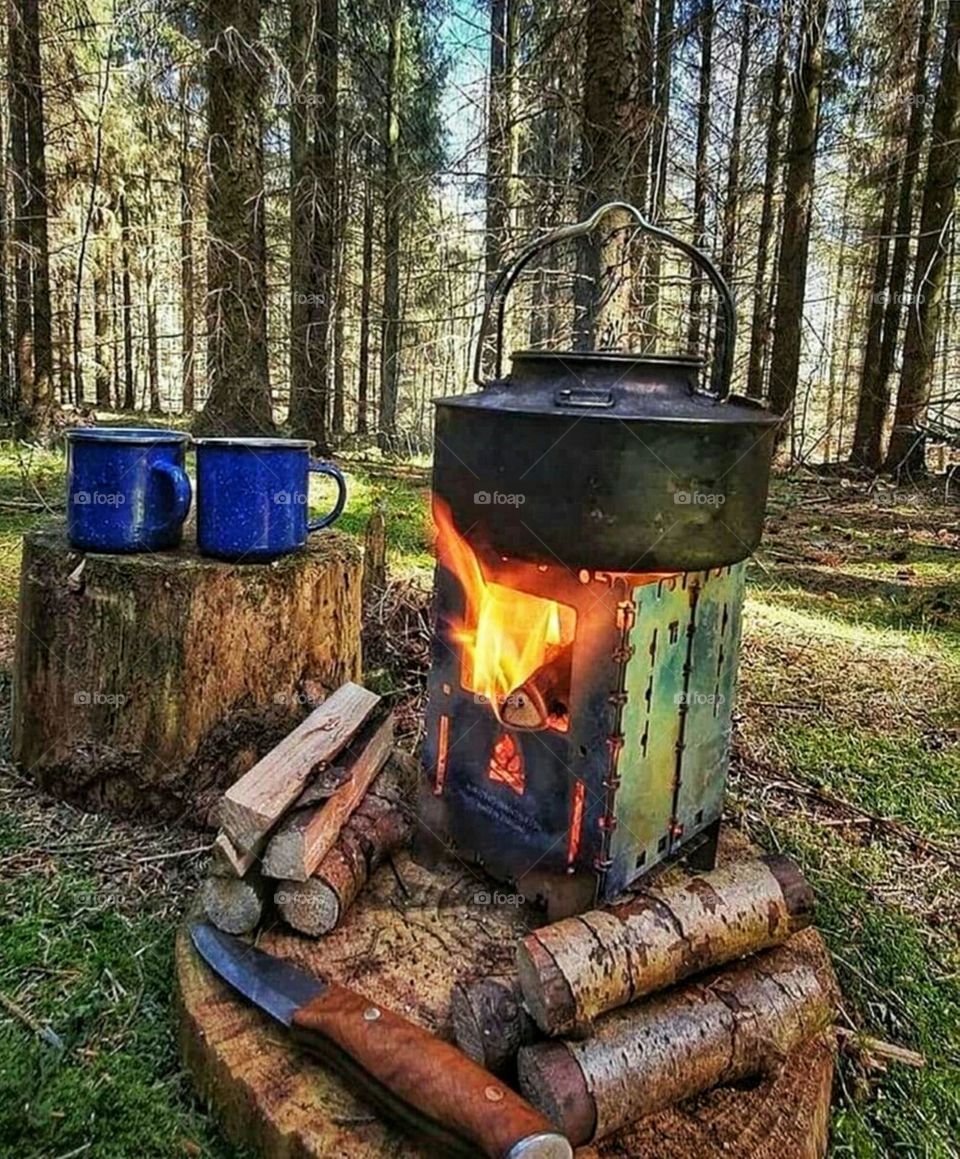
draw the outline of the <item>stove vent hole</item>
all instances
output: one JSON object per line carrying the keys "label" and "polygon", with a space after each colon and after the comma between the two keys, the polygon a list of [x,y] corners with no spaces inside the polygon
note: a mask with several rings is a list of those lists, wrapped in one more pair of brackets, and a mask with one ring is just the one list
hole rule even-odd
{"label": "stove vent hole", "polygon": [[668,840],[668,836],[664,835],[659,839],[657,849],[658,847],[658,852],[663,853],[666,849]]}
{"label": "stove vent hole", "polygon": [[643,850],[636,859],[635,868],[638,870],[642,868],[646,861],[646,850]]}

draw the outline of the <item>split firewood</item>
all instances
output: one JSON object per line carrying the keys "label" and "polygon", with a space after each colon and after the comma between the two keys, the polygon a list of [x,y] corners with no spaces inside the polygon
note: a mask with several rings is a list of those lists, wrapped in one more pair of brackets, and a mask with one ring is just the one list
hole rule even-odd
{"label": "split firewood", "polygon": [[210,874],[214,876],[243,877],[258,859],[257,851],[241,855],[225,832],[221,831],[213,843],[212,852],[209,868]]}
{"label": "split firewood", "polygon": [[282,741],[228,790],[221,803],[220,818],[223,829],[241,854],[255,853],[267,834],[296,800],[318,766],[329,764],[356,734],[380,700],[379,696],[353,683],[347,683],[335,692]]}
{"label": "split firewood", "polygon": [[572,644],[556,649],[554,655],[532,674],[527,681],[506,696],[501,707],[500,715],[503,722],[514,727],[528,729],[542,729],[567,717],[573,650]]}
{"label": "split firewood", "polygon": [[703,980],[688,983],[645,1002],[608,1014],[595,1026],[593,1038],[582,1041],[550,1041],[523,1047],[517,1057],[521,1092],[576,1144],[602,1139],[631,1122],[720,1085],[775,1070],[795,1047],[827,1028],[833,1020],[836,996],[822,984],[816,972],[787,945],[764,953]]}
{"label": "split firewood", "polygon": [[534,1041],[539,1037],[535,1023],[524,1008],[517,976],[490,976],[468,984],[456,983],[451,994],[451,1013],[455,1038],[460,1050],[492,1072],[501,1074],[513,1067],[519,1048]]}
{"label": "split firewood", "polygon": [[260,923],[268,893],[268,885],[255,865],[243,877],[225,876],[209,876],[201,886],[201,901],[207,917],[217,927],[229,933],[240,934],[252,931]]}
{"label": "split firewood", "polygon": [[793,862],[782,856],[736,863],[659,888],[651,887],[623,904],[565,919],[529,934],[518,946],[517,960],[520,983],[526,1005],[541,1030],[550,1035],[585,1033],[595,1017],[699,972],[780,943],[812,921],[814,902],[812,891]]}
{"label": "split firewood", "polygon": [[392,714],[378,724],[368,726],[350,749],[345,764],[349,771],[349,778],[319,807],[297,811],[284,821],[269,842],[263,857],[262,870],[267,876],[305,883],[334,846],[346,822],[359,805],[371,784],[389,757],[393,745],[394,723]]}
{"label": "split firewood", "polygon": [[319,936],[331,932],[339,923],[375,869],[387,855],[408,842],[412,828],[412,817],[394,764],[390,763],[379,775],[356,810],[346,823],[336,842],[307,881],[286,880],[279,883],[274,898],[283,917],[294,929],[312,936]]}

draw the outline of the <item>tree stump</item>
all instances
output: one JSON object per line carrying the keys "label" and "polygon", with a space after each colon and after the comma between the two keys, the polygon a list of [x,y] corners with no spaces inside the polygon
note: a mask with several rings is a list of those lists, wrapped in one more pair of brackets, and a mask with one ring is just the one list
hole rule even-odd
{"label": "tree stump", "polygon": [[[517,941],[539,921],[526,908],[490,904],[491,888],[458,863],[427,870],[402,855],[379,869],[336,930],[318,940],[296,935],[280,924],[261,932],[258,945],[310,971],[330,976],[452,1041],[451,995],[454,987],[487,975],[510,974]],[[268,1159],[378,1159],[433,1159],[434,1153],[385,1126],[346,1084],[290,1045],[282,1029],[236,995],[197,958],[184,926],[177,937],[178,1021],[182,1057],[199,1091],[218,1116],[228,1135]],[[793,1052],[778,1075],[739,1087],[720,1089],[640,1121],[581,1153],[606,1159],[815,1159],[826,1152],[835,1053],[827,1036],[819,1036]],[[820,935],[808,928],[789,943],[814,968],[833,978],[828,955]],[[721,859],[746,855],[743,839],[734,834],[721,840]]]}
{"label": "tree stump", "polygon": [[169,552],[127,555],[85,554],[70,548],[60,526],[29,533],[24,539],[13,698],[13,757],[48,790],[83,807],[170,816],[185,811],[202,822],[223,788],[238,778],[299,722],[315,701],[344,682],[360,676],[360,625],[361,551],[351,538],[332,530],[310,538],[308,548],[269,564],[230,564],[200,557],[191,546]]}

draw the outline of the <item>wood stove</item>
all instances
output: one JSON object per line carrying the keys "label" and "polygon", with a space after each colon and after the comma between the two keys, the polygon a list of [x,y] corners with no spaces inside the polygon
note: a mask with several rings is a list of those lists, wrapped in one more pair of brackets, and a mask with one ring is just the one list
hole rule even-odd
{"label": "wood stove", "polygon": [[[739,647],[744,562],[759,536],[776,420],[759,406],[727,397],[734,316],[729,292],[709,258],[646,222],[632,207],[617,206],[633,215],[641,228],[676,244],[700,264],[721,293],[720,380],[711,391],[698,390],[699,361],[691,357],[515,354],[513,376],[438,404],[433,509],[437,536],[433,639],[420,811],[420,842],[445,845],[547,905],[551,920],[612,899],[639,876],[683,849],[702,867],[712,867],[726,778]],[[478,375],[487,320],[499,298],[498,333],[502,333],[503,299],[518,272],[543,245],[590,231],[610,208],[605,206],[590,221],[559,231],[524,251],[493,288],[477,354]]]}

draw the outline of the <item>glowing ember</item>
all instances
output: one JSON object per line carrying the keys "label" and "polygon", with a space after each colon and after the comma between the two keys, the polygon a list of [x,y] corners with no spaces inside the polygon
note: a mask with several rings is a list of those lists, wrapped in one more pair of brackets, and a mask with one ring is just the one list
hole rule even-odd
{"label": "glowing ember", "polygon": [[508,733],[502,733],[494,746],[488,769],[488,775],[491,780],[506,784],[519,795],[523,794],[525,783],[525,775],[522,755],[513,736]]}
{"label": "glowing ember", "polygon": [[585,792],[585,784],[581,779],[574,782],[571,820],[568,833],[567,860],[569,865],[573,864],[579,851],[582,835]]}
{"label": "glowing ember", "polygon": [[461,681],[465,689],[481,695],[488,701],[499,719],[503,720],[502,710],[510,695],[523,686],[539,669],[548,664],[573,642],[576,618],[573,609],[552,600],[530,594],[487,579],[473,550],[455,529],[447,505],[434,496],[433,517],[437,532],[436,548],[440,563],[458,579],[465,596],[464,617],[453,625],[451,640],[461,646],[463,657]]}

